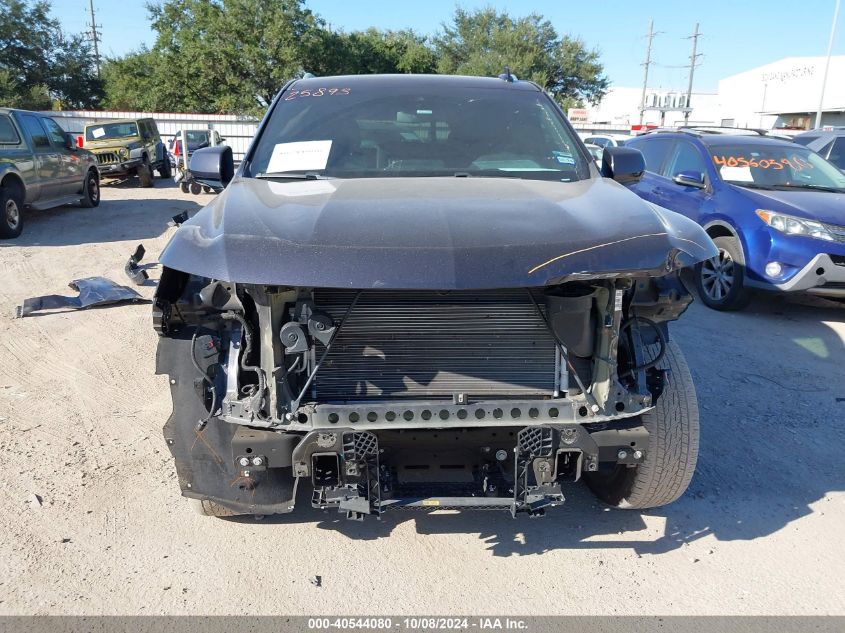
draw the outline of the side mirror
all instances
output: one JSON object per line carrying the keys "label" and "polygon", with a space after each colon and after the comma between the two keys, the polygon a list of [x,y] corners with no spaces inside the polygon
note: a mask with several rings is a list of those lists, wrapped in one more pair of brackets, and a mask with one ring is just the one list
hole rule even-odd
{"label": "side mirror", "polygon": [[620,183],[627,184],[638,182],[641,178],[645,170],[645,161],[641,151],[631,148],[606,146],[603,151],[602,158],[601,173],[603,177],[611,178]]}
{"label": "side mirror", "polygon": [[76,138],[72,133],[65,133],[65,148],[71,150],[77,150]]}
{"label": "side mirror", "polygon": [[224,188],[232,179],[234,175],[234,163],[232,149],[227,146],[216,146],[196,150],[191,154],[189,166],[189,170],[195,179],[209,183],[213,186]]}
{"label": "side mirror", "polygon": [[705,178],[703,173],[695,171],[681,171],[674,176],[673,180],[675,183],[685,187],[692,187],[701,189],[705,187]]}

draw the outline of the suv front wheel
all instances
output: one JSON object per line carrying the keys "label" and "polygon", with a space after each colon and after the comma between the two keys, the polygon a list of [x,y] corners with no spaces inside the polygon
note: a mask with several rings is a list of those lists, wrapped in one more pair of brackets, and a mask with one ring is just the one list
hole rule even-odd
{"label": "suv front wheel", "polygon": [[668,341],[664,355],[657,366],[667,371],[664,388],[653,409],[641,415],[649,436],[644,461],[633,468],[619,464],[605,472],[586,473],[585,480],[595,495],[610,505],[624,509],[647,509],[672,503],[684,493],[692,479],[697,461],[699,442],[699,410],[692,376],[682,353],[674,341]]}
{"label": "suv front wheel", "polygon": [[142,165],[137,168],[137,174],[139,179],[139,183],[142,188],[146,188],[153,187],[153,180],[154,176],[152,167],[147,157],[144,157]]}
{"label": "suv front wheel", "polygon": [[741,245],[738,239],[734,237],[716,237],[713,241],[719,251],[717,256],[697,264],[695,279],[698,293],[703,302],[710,308],[722,311],[730,311],[742,309],[747,305],[750,299],[749,292],[745,286],[745,266],[744,257]]}

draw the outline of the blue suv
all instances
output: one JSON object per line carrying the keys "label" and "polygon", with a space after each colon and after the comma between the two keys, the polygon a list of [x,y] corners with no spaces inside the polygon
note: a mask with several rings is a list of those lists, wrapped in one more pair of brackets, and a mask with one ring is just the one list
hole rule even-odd
{"label": "blue suv", "polygon": [[632,190],[648,201],[687,216],[703,226],[719,249],[719,256],[697,265],[695,277],[700,296],[706,305],[717,310],[736,310],[748,304],[750,288],[787,292],[804,291],[835,298],[845,298],[845,174],[817,154],[800,145],[755,134],[711,133],[690,130],[671,133],[651,133],[629,141],[627,145],[643,152],[647,171],[640,181],[629,185]]}

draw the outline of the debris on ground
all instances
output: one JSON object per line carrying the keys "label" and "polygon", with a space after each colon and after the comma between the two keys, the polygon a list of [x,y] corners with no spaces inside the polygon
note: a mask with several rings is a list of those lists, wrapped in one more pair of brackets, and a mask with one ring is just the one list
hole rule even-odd
{"label": "debris on ground", "polygon": [[35,509],[42,507],[43,502],[42,498],[38,495],[32,492],[27,499],[27,500],[31,507]]}
{"label": "debris on ground", "polygon": [[68,286],[80,294],[76,297],[57,295],[45,295],[25,299],[22,305],[16,307],[15,318],[22,318],[38,311],[62,308],[81,309],[99,305],[106,305],[127,302],[144,301],[143,297],[134,290],[103,277],[91,277],[71,281]]}
{"label": "debris on ground", "polygon": [[138,244],[137,248],[129,258],[124,268],[124,271],[131,281],[137,285],[143,285],[149,277],[149,276],[145,269],[141,268],[139,265],[145,254],[145,249],[143,244]]}
{"label": "debris on ground", "polygon": [[168,223],[168,226],[174,227],[178,227],[189,219],[188,212],[184,211],[179,214],[174,215]]}

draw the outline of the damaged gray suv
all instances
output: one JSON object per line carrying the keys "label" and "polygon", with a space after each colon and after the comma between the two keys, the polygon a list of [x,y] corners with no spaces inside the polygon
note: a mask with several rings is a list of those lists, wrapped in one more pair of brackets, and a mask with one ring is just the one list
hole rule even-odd
{"label": "damaged gray suv", "polygon": [[536,516],[563,502],[567,489],[582,480],[604,501],[617,507],[646,508],[669,503],[684,493],[696,466],[699,415],[690,372],[667,327],[693,300],[678,272],[717,254],[711,240],[695,222],[642,200],[619,184],[640,178],[645,163],[637,150],[608,147],[599,170],[554,101],[535,84],[507,75],[500,79],[438,76],[367,76],[312,78],[289,82],[274,100],[236,174],[228,146],[197,150],[190,163],[193,177],[226,190],[177,231],[160,257],[163,269],[154,305],[154,324],[160,336],[156,371],[169,377],[174,410],[164,428],[182,492],[206,515],[285,513],[293,509],[299,486],[308,488],[314,508],[338,510],[354,520],[394,509],[499,509]]}

